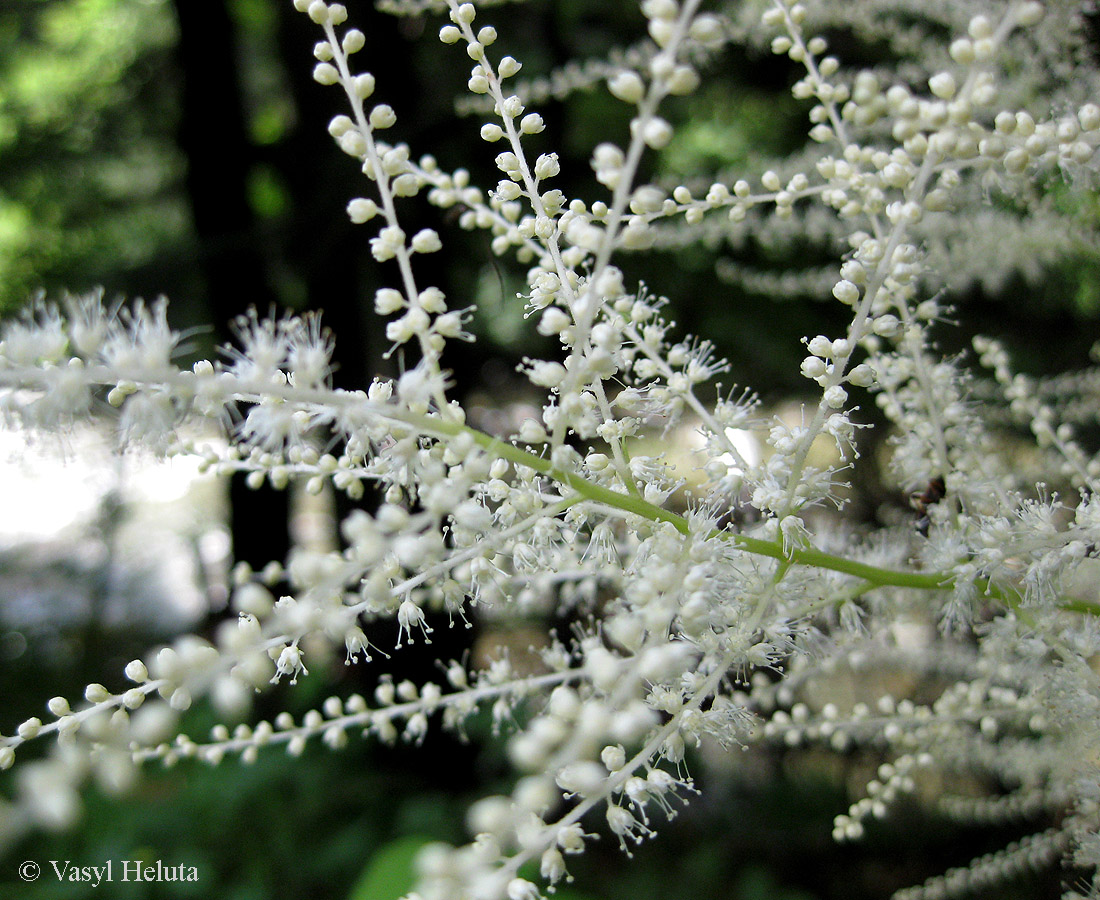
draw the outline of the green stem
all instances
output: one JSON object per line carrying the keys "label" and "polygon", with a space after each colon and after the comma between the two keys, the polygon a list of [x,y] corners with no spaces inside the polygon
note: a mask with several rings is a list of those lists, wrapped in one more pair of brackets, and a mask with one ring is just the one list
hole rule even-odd
{"label": "green stem", "polygon": [[[685,536],[692,532],[686,517],[648,502],[638,495],[621,493],[591,482],[582,476],[556,467],[550,460],[457,422],[448,422],[433,416],[401,418],[424,433],[448,438],[466,434],[491,455],[534,470],[566,486],[585,499],[636,515],[649,521],[669,523]],[[747,552],[772,558],[788,565],[797,564],[839,572],[862,580],[866,583],[861,591],[888,586],[928,590],[952,590],[958,577],[950,572],[919,572],[894,570],[871,565],[811,548],[784,551],[781,543],[718,530],[711,535],[728,541]],[[1023,599],[1013,588],[1002,588],[985,577],[977,579],[977,585],[984,594],[1019,613]],[[1063,610],[1100,616],[1100,604],[1067,601],[1060,605]]]}

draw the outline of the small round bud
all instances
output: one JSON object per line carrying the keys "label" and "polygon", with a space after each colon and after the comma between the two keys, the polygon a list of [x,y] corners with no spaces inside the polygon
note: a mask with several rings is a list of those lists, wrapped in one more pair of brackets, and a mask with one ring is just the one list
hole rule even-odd
{"label": "small round bud", "polygon": [[414,252],[421,253],[430,253],[438,251],[442,248],[442,243],[437,232],[432,229],[423,229],[414,235],[411,242],[411,246]]}
{"label": "small round bud", "polygon": [[520,124],[520,131],[524,134],[536,134],[542,132],[545,128],[545,124],[543,118],[538,113],[531,113],[523,117]]}
{"label": "small round bud", "polygon": [[346,55],[350,55],[360,51],[365,45],[365,37],[363,33],[357,29],[351,29],[345,34],[341,45]]}
{"label": "small round bud", "polygon": [[623,70],[616,74],[608,83],[608,87],[613,96],[625,102],[635,104],[639,103],[645,97],[645,85],[641,78],[636,72],[629,70]]}
{"label": "small round bud", "polygon": [[973,43],[968,39],[962,38],[953,42],[950,46],[949,51],[952,59],[961,65],[971,65],[975,60],[975,52]]}
{"label": "small round bud", "polygon": [[621,745],[614,745],[612,746],[606,746],[601,753],[601,760],[610,772],[614,773],[622,769],[626,763],[626,757],[624,749]]}
{"label": "small round bud", "polygon": [[848,382],[858,387],[869,387],[875,382],[875,372],[871,367],[865,364],[859,364],[851,370],[847,378]]}
{"label": "small round bud", "polygon": [[540,155],[536,161],[534,168],[534,174],[539,180],[554,177],[560,173],[560,165],[558,161],[558,157],[556,153]]}
{"label": "small round bud", "polygon": [[495,142],[504,137],[504,133],[500,126],[494,123],[486,123],[480,130],[480,134],[483,140],[490,142]]}
{"label": "small round bud", "polygon": [[663,149],[671,140],[673,133],[672,126],[665,120],[659,117],[652,117],[645,125],[643,131],[643,139],[647,146],[655,150]]}
{"label": "small round bud", "polygon": [[96,704],[104,702],[110,699],[112,695],[103,685],[96,683],[92,683],[87,686],[84,693],[85,699],[92,703]]}
{"label": "small round bud", "polygon": [[682,64],[674,69],[667,81],[667,87],[670,94],[680,96],[692,93],[698,86],[700,82],[699,76],[693,68]]}
{"label": "small round bud", "polygon": [[372,108],[369,119],[372,128],[379,129],[387,129],[396,123],[396,116],[393,110],[389,105],[382,104]]}
{"label": "small round bud", "polygon": [[375,201],[365,198],[356,198],[349,202],[347,209],[348,214],[351,221],[356,224],[362,224],[368,221],[378,214],[379,209]]}
{"label": "small round bud", "polygon": [[1094,103],[1090,103],[1081,107],[1077,115],[1078,121],[1082,129],[1086,131],[1095,131],[1100,130],[1100,106]]}
{"label": "small round bud", "polygon": [[826,370],[826,365],[822,359],[817,356],[808,356],[802,361],[800,369],[802,373],[806,378],[815,379],[825,374]]}
{"label": "small round bud", "polygon": [[375,87],[375,77],[370,73],[364,73],[355,77],[353,84],[354,93],[361,99],[367,99],[374,93]]}
{"label": "small round bud", "polygon": [[771,7],[764,12],[761,19],[762,23],[767,27],[774,28],[783,24],[783,10],[774,7]]}
{"label": "small round bud", "polygon": [[859,289],[854,283],[848,280],[841,280],[834,285],[832,292],[834,297],[842,303],[849,306],[854,305],[859,298]]}
{"label": "small round bud", "polygon": [[70,714],[71,710],[67,699],[61,696],[57,696],[50,699],[47,705],[50,712],[55,716],[60,717]]}
{"label": "small round bud", "polygon": [[339,76],[338,70],[332,65],[326,62],[321,62],[314,67],[313,74],[313,79],[317,82],[323,85],[331,85],[337,83]]}
{"label": "small round bud", "polygon": [[463,3],[457,9],[453,9],[451,13],[451,19],[457,24],[462,24],[469,25],[474,21],[476,14],[475,6],[471,3]]}
{"label": "small round bud", "polygon": [[945,100],[950,99],[956,94],[957,86],[954,78],[950,73],[944,72],[940,72],[930,78],[928,83],[930,91],[937,97]]}
{"label": "small round bud", "polygon": [[696,17],[689,28],[691,38],[706,46],[714,47],[720,44],[724,38],[724,32],[722,21],[718,16],[711,14],[704,14]]}
{"label": "small round bud", "polygon": [[847,399],[847,392],[837,384],[825,391],[824,398],[827,405],[833,409],[841,409],[844,405]]}

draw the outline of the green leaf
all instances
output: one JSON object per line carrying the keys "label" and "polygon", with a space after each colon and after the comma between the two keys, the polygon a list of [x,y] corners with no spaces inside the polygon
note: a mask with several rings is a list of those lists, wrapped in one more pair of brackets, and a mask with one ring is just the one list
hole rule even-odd
{"label": "green leaf", "polygon": [[398,900],[412,889],[414,881],[413,861],[419,850],[434,839],[423,835],[411,835],[394,840],[382,846],[373,854],[355,886],[349,895],[349,900]]}
{"label": "green leaf", "polygon": [[[437,839],[423,835],[411,835],[394,840],[382,846],[372,855],[355,886],[348,896],[348,900],[398,900],[414,887],[414,859],[420,849]],[[554,900],[599,900],[592,895],[567,887],[557,890],[553,895]]]}

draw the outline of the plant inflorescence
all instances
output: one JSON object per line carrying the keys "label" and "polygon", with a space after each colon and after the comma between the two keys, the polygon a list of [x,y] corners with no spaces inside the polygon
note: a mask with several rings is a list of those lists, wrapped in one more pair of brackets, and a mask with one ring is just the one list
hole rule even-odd
{"label": "plant inflorescence", "polygon": [[[938,353],[929,329],[949,317],[952,292],[1003,281],[1073,247],[1073,223],[1051,198],[1056,186],[1088,193],[1100,143],[1100,107],[1069,4],[1005,3],[745,3],[703,12],[701,0],[642,0],[646,37],[614,57],[541,79],[521,79],[522,62],[499,50],[493,10],[458,1],[392,4],[399,13],[446,13],[438,39],[470,60],[471,153],[494,159],[500,180],[486,187],[397,141],[400,111],[372,100],[378,77],[356,65],[370,43],[339,4],[293,0],[321,29],[313,78],[344,91],[346,106],[328,131],[365,174],[368,189],[346,206],[390,282],[373,299],[404,372],[353,391],[330,386],[333,340],[315,317],[243,317],[224,359],[181,368],[163,304],[110,306],[98,294],[39,304],[3,327],[0,364],[4,414],[32,427],[57,429],[115,407],[120,435],[170,453],[199,453],[209,468],[282,487],[295,480],[377,502],[344,518],[340,551],[297,551],[260,572],[236,568],[233,612],[211,640],[187,635],[125,666],[126,689],[90,684],[78,703],[59,697],[0,741],[0,766],[23,768],[11,820],[36,827],[71,824],[85,778],[125,787],[140,763],[298,753],[312,740],[337,748],[360,732],[383,742],[420,741],[489,711],[517,774],[511,793],[482,798],[469,810],[470,843],[423,850],[415,896],[424,900],[537,900],[568,879],[570,859],[601,833],[630,851],[695,792],[687,759],[698,744],[875,747],[884,760],[862,796],[834,819],[837,841],[856,840],[935,771],[971,772],[1002,788],[995,796],[941,796],[945,814],[993,823],[1046,813],[1050,828],[898,895],[910,898],[950,897],[1064,858],[1081,872],[1066,895],[1100,897],[1100,709],[1098,572],[1100,459],[1077,432],[1096,421],[1100,382],[1091,370],[1045,380],[1016,374],[998,341],[979,337],[968,356]],[[715,388],[726,367],[709,342],[678,333],[659,298],[630,277],[632,257],[694,241],[780,243],[808,234],[833,250],[834,266],[780,276],[724,264],[714,297],[729,296],[731,280],[768,292],[817,291],[847,312],[843,331],[807,336],[800,371],[816,393],[798,421],[768,413],[751,392]],[[492,253],[525,264],[527,320],[557,351],[520,367],[545,403],[510,435],[474,429],[448,384],[447,343],[469,340],[469,302],[430,283],[429,257],[444,245],[439,230],[404,228],[401,204],[416,195],[490,236]],[[809,105],[808,146],[761,170],[646,181],[644,162],[675,137],[661,105],[697,91],[713,56],[733,41],[763,44],[801,68],[792,93]],[[432,638],[436,612],[460,626],[479,617],[546,616],[566,610],[576,626],[522,659],[442,660],[441,678],[421,684],[382,678],[373,696],[333,697],[304,717],[219,726],[202,738],[177,733],[178,714],[206,699],[230,721],[245,714],[256,691],[301,677],[331,650],[361,666]],[[541,143],[540,98],[602,85],[629,110],[629,128],[591,148],[592,193],[583,199],[559,189],[560,157]],[[843,521],[851,473],[863,465],[857,397],[873,396],[890,436],[889,478],[913,499],[914,515],[870,532]],[[823,36],[841,25],[881,44],[897,64],[846,70]],[[862,696],[828,686],[858,683],[878,665],[903,666],[921,679],[924,696]],[[692,484],[644,436],[684,422],[702,435]],[[194,418],[218,422],[230,439],[226,449],[186,442],[180,428]],[[392,621],[393,645],[372,647],[363,625]],[[22,762],[27,742],[54,740],[51,756]],[[736,437],[753,431],[767,449],[758,459]],[[1005,444],[1029,434],[1027,467]]]}

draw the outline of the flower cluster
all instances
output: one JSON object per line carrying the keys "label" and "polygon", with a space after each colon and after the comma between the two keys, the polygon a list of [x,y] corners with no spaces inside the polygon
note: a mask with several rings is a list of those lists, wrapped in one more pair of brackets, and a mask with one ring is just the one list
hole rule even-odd
{"label": "flower cluster", "polygon": [[[569,861],[602,831],[629,853],[695,792],[689,762],[696,746],[868,747],[884,758],[862,796],[835,817],[834,838],[853,841],[916,792],[928,770],[964,771],[1007,788],[1000,797],[939,797],[947,814],[992,823],[1045,814],[1050,828],[898,896],[955,896],[1065,856],[1089,874],[1088,897],[1100,897],[1100,717],[1100,624],[1093,571],[1100,541],[1100,459],[1075,429],[1096,419],[1096,372],[1036,382],[1013,373],[1007,352],[990,338],[974,342],[980,370],[937,351],[928,328],[946,315],[947,291],[1002,280],[1070,247],[1063,216],[1041,199],[1053,183],[1086,191],[1099,161],[1100,107],[1078,94],[1094,72],[1069,66],[1040,4],[860,4],[746,3],[730,14],[701,11],[701,0],[642,0],[646,34],[631,51],[532,83],[517,80],[522,62],[497,50],[501,33],[473,3],[392,3],[400,11],[446,10],[438,40],[470,60],[471,153],[486,153],[500,177],[484,187],[395,141],[399,112],[371,101],[378,75],[354,67],[370,42],[338,3],[293,0],[319,27],[314,80],[341,88],[347,105],[328,130],[370,183],[346,208],[391,283],[373,301],[407,368],[355,392],[329,386],[333,340],[316,318],[243,316],[224,358],[180,369],[163,305],[110,306],[96,295],[34,305],[0,332],[0,403],[7,418],[51,430],[115,407],[121,440],[200,457],[207,468],[282,488],[295,480],[378,501],[342,521],[342,550],[296,552],[260,571],[237,567],[230,619],[209,638],[187,635],[125,666],[126,689],[89,685],[80,703],[59,697],[0,741],[0,767],[20,766],[17,802],[3,809],[11,826],[63,827],[75,820],[85,779],[122,789],[145,761],[251,759],[273,747],[297,755],[313,739],[339,749],[352,733],[415,744],[489,709],[517,774],[510,793],[482,798],[468,811],[469,845],[426,847],[418,862],[418,900],[537,900],[569,877]],[[750,232],[762,244],[809,237],[835,250],[836,265],[796,276],[790,290],[818,290],[845,313],[840,333],[805,336],[800,372],[814,394],[798,422],[768,414],[751,393],[724,393],[714,382],[727,368],[708,341],[678,334],[661,299],[629,276],[632,255],[704,239],[736,248]],[[404,230],[402,202],[421,193],[465,229],[487,231],[492,252],[527,267],[523,297],[532,326],[555,350],[519,368],[544,399],[540,410],[504,439],[474,429],[448,389],[446,342],[466,339],[466,308],[422,280],[420,258],[444,246],[437,229]],[[757,170],[647,181],[645,160],[669,146],[675,132],[661,105],[698,90],[711,57],[731,40],[759,41],[800,68],[792,93],[809,104],[806,150]],[[202,699],[229,720],[247,715],[254,692],[302,677],[327,653],[375,665],[366,623],[392,622],[392,653],[433,638],[429,613],[445,612],[454,623],[570,610],[585,625],[520,659],[444,660],[438,682],[381,680],[373,696],[332,697],[297,721],[287,713],[194,738],[178,733],[178,715]],[[599,83],[628,111],[629,127],[591,148],[592,195],[567,196],[558,154],[539,143],[546,124],[536,105],[556,80],[569,89]],[[866,536],[838,520],[860,448],[856,398],[870,391],[890,426],[890,475],[917,507],[913,519]],[[899,65],[847,71],[821,34],[840,16],[867,38],[886,37]],[[703,434],[691,487],[644,436],[685,421]],[[921,696],[860,696],[861,672],[904,668]],[[1047,482],[1026,479],[1004,442],[1016,425],[1030,430]],[[214,420],[231,438],[227,452],[196,446],[178,435],[192,419]],[[955,36],[944,47],[871,13],[883,6]],[[1037,250],[1019,212],[1032,202],[1047,238]],[[48,737],[53,755],[23,762],[23,745]],[[757,459],[735,437],[753,430],[767,450]],[[725,260],[723,278],[750,281],[754,275]]]}

